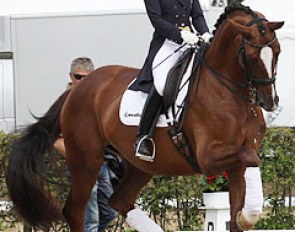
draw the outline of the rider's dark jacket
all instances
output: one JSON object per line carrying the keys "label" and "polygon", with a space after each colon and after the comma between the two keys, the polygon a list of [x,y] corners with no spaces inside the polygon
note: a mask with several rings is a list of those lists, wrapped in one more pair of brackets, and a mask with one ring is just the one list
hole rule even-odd
{"label": "rider's dark jacket", "polygon": [[[129,88],[133,90],[140,90],[148,93],[153,83],[152,68],[152,63],[156,54],[161,47],[166,38],[179,44],[183,43],[180,33],[183,27],[194,28],[198,33],[203,34],[209,31],[208,27],[204,18],[203,12],[201,8],[198,0],[145,0],[145,4],[147,13],[152,24],[155,30],[153,36],[150,46],[148,55],[146,59],[142,69],[139,74],[139,75],[132,85]],[[190,24],[190,16],[192,20]]]}

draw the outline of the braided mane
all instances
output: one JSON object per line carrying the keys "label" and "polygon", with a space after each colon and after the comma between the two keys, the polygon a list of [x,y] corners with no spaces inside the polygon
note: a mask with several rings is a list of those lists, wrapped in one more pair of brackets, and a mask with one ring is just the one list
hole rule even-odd
{"label": "braided mane", "polygon": [[253,18],[258,17],[258,15],[250,9],[250,7],[242,5],[243,4],[233,4],[226,7],[224,13],[222,13],[217,21],[214,26],[215,28],[214,32],[213,30],[213,34],[214,36],[216,32],[219,27],[224,20],[233,12],[237,11],[241,11],[249,15],[253,16]]}

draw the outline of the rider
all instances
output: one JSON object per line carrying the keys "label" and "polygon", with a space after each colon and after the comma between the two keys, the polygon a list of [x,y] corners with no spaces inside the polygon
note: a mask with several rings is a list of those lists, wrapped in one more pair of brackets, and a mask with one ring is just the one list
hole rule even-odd
{"label": "rider", "polygon": [[[193,46],[198,42],[199,38],[194,31],[196,31],[200,34],[204,41],[208,43],[211,37],[200,5],[198,0],[145,0],[146,11],[155,30],[153,36],[150,46],[149,52],[143,67],[136,80],[130,87],[131,90],[142,91],[149,94],[144,107],[139,126],[139,130],[137,134],[135,154],[139,158],[146,161],[153,161],[154,156],[152,147],[154,143],[152,137],[153,131],[159,116],[161,109],[163,92],[168,72],[187,48],[187,46]],[[178,49],[182,44],[186,44],[182,48]]]}

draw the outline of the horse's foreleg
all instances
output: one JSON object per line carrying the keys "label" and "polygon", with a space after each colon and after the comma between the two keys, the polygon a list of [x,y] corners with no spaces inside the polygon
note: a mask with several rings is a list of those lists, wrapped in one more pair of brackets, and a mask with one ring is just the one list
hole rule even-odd
{"label": "horse's foreleg", "polygon": [[[211,175],[219,173],[226,170],[230,176],[231,213],[231,232],[237,232],[250,229],[255,225],[262,210],[263,197],[262,194],[262,184],[258,165],[259,161],[256,150],[248,146],[228,145],[214,142],[210,145],[206,155],[202,156],[201,155],[200,164],[203,170],[206,175]],[[246,170],[245,177],[244,175],[245,169]]]}
{"label": "horse's foreleg", "polygon": [[215,142],[209,145],[206,152],[199,152],[198,157],[202,169],[206,175],[213,175],[221,172],[225,170],[229,171],[230,170],[234,170],[238,168],[247,167],[254,167],[258,166],[259,162],[260,161],[255,149],[246,146],[240,145],[231,145]]}
{"label": "horse's foreleg", "polygon": [[238,226],[236,220],[238,212],[242,209],[244,200],[245,192],[245,182],[243,176],[245,169],[239,169],[228,173],[229,179],[230,202],[230,210],[231,214],[230,227],[230,231],[233,232],[238,232],[242,231]]}
{"label": "horse's foreleg", "polygon": [[253,228],[257,221],[260,214],[261,214],[263,205],[263,201],[262,184],[259,167],[249,167],[237,170],[229,173],[229,178],[230,182],[229,186],[230,190],[231,213],[230,232],[237,232],[245,230],[249,230]]}
{"label": "horse's foreleg", "polygon": [[237,217],[237,223],[239,227],[243,230],[248,230],[252,229],[258,220],[259,217],[262,212],[263,204],[263,191],[262,184],[261,175],[259,167],[247,167],[245,173],[244,177],[245,179],[246,187],[244,204],[242,210],[238,212]]}

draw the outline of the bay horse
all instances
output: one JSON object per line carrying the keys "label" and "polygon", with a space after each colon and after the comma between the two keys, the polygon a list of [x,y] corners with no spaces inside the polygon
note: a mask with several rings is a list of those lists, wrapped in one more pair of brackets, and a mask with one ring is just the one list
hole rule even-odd
{"label": "bay horse", "polygon": [[[127,215],[132,211],[139,191],[156,175],[174,176],[179,175],[192,175],[197,172],[178,153],[167,134],[167,128],[156,128],[154,137],[156,142],[156,156],[154,162],[142,161],[134,156],[134,143],[138,127],[122,125],[118,117],[121,98],[128,85],[138,73],[139,69],[113,65],[99,68],[93,72],[74,89],[66,92],[57,100],[44,116],[27,128],[27,132],[16,142],[11,153],[7,177],[7,186],[12,200],[17,210],[26,221],[35,227],[46,230],[55,222],[59,222],[63,217],[44,187],[44,182],[42,164],[45,154],[50,152],[54,142],[62,131],[65,141],[67,160],[72,180],[70,193],[63,210],[63,214],[72,232],[82,232],[84,209],[103,161],[104,146],[110,145],[118,151],[126,161],[126,174],[110,199],[109,204],[122,215]],[[229,176],[230,206],[231,214],[230,231],[237,232],[253,228],[260,213],[252,212],[255,217],[249,217],[242,212],[246,201],[246,189],[250,188],[245,181],[244,174],[248,167],[256,167],[260,164],[257,152],[263,139],[266,127],[261,108],[271,112],[277,107],[278,99],[275,88],[275,77],[280,45],[274,31],[283,26],[284,22],[270,22],[262,14],[242,5],[234,5],[226,8],[216,24],[213,40],[201,60],[200,69],[193,74],[194,80],[188,97],[189,101],[183,127],[198,163],[201,172],[208,176],[227,171]],[[152,231],[140,226],[135,229],[141,232]]]}

